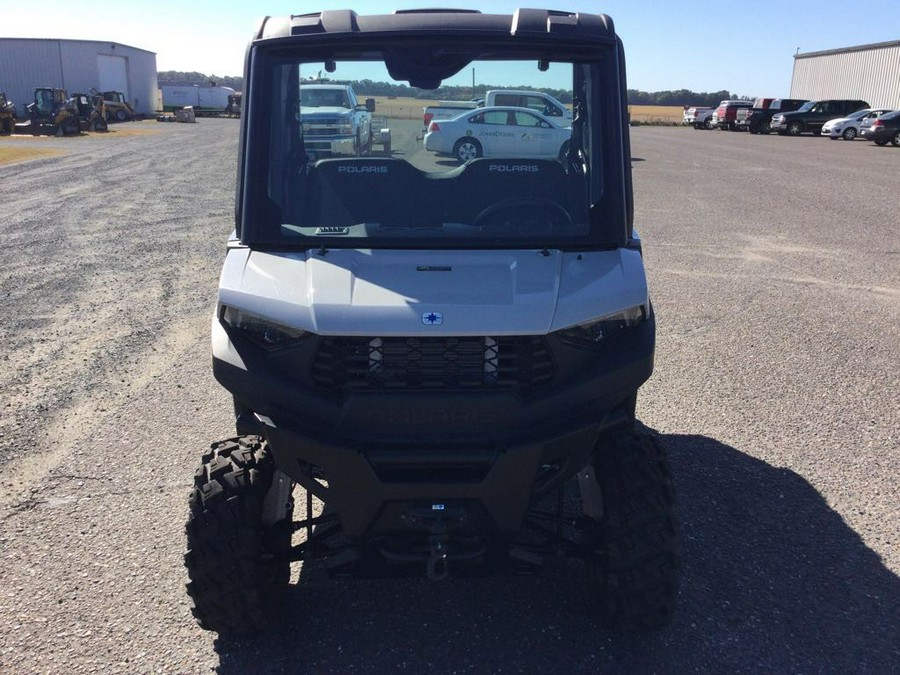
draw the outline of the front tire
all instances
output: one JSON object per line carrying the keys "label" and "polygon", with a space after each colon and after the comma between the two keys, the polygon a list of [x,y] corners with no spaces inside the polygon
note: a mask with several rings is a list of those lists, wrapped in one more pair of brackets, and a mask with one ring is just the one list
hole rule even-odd
{"label": "front tire", "polygon": [[899,131],[894,134],[894,135],[891,140],[891,144],[895,147],[900,147],[900,131]]}
{"label": "front tire", "polygon": [[793,136],[798,136],[802,134],[803,128],[802,124],[799,122],[791,122],[787,127],[787,134]]}
{"label": "front tire", "polygon": [[202,628],[218,632],[225,639],[245,636],[259,631],[269,623],[273,611],[289,585],[290,563],[284,555],[290,549],[292,502],[287,506],[287,518],[266,529],[262,524],[263,503],[275,476],[275,465],[265,441],[257,436],[243,436],[212,444],[195,475],[195,485],[190,496],[190,513],[186,527],[187,551],[184,560],[190,580],[186,589],[194,603],[193,614]]}
{"label": "front tire", "polygon": [[844,130],[841,136],[844,140],[851,141],[855,139],[857,135],[856,129],[852,127],[848,127],[848,128]]}
{"label": "front tire", "polygon": [[120,122],[125,122],[128,118],[128,113],[124,110],[118,109],[115,114],[116,119]]}
{"label": "front tire", "polygon": [[473,159],[481,157],[483,153],[482,147],[478,141],[468,137],[464,137],[456,142],[453,149],[453,155],[462,165]]}
{"label": "front tire", "polygon": [[602,498],[603,516],[597,523],[599,540],[595,555],[587,560],[588,574],[588,597],[601,622],[609,628],[625,631],[643,631],[657,629],[670,623],[674,612],[679,561],[679,549],[676,531],[675,500],[670,470],[664,449],[656,437],[645,433],[630,432],[600,442],[594,452],[593,467]]}

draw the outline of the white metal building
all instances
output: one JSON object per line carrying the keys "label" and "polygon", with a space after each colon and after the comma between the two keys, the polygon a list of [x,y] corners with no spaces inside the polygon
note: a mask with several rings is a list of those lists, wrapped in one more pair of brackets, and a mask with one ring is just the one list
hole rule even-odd
{"label": "white metal building", "polygon": [[823,51],[795,54],[790,97],[814,100],[834,98],[866,100],[874,107],[892,107],[900,109],[900,40]]}
{"label": "white metal building", "polygon": [[56,39],[0,38],[0,91],[5,91],[9,99],[16,104],[17,114],[24,116],[24,106],[33,100],[34,87],[50,87],[66,89],[69,93],[90,93],[91,87],[101,91],[122,91],[137,113],[151,114],[155,111],[157,86],[156,53],[113,42]]}

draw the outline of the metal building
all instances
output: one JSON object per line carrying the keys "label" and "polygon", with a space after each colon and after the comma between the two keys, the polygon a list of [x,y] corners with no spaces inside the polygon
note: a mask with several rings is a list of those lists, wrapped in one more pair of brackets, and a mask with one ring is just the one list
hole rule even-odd
{"label": "metal building", "polygon": [[866,100],[874,107],[892,107],[900,109],[900,40],[823,51],[795,54],[790,97],[814,100],[834,98]]}
{"label": "metal building", "polygon": [[157,77],[156,53],[113,42],[58,39],[0,38],[0,91],[6,91],[9,100],[15,102],[18,115],[24,116],[26,104],[32,101],[34,87],[50,87],[66,89],[69,93],[90,93],[91,87],[101,91],[122,91],[139,114],[153,114],[156,107]]}

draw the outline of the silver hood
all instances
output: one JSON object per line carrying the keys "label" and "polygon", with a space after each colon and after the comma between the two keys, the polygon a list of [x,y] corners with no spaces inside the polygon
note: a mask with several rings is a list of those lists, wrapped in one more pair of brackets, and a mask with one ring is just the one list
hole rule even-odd
{"label": "silver hood", "polygon": [[220,281],[219,302],[285,325],[323,335],[427,336],[432,335],[512,335],[545,334],[648,302],[647,287],[639,251],[627,249],[579,253],[532,250],[426,251],[330,249],[324,255],[316,251],[277,253],[237,248],[229,250]]}

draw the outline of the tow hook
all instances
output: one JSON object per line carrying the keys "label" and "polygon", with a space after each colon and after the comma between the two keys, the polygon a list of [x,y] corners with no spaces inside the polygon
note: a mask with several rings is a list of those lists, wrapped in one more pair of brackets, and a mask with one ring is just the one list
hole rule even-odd
{"label": "tow hook", "polygon": [[428,579],[435,582],[445,580],[449,574],[447,558],[447,554],[443,543],[439,541],[433,542],[430,554],[426,564],[426,574]]}

